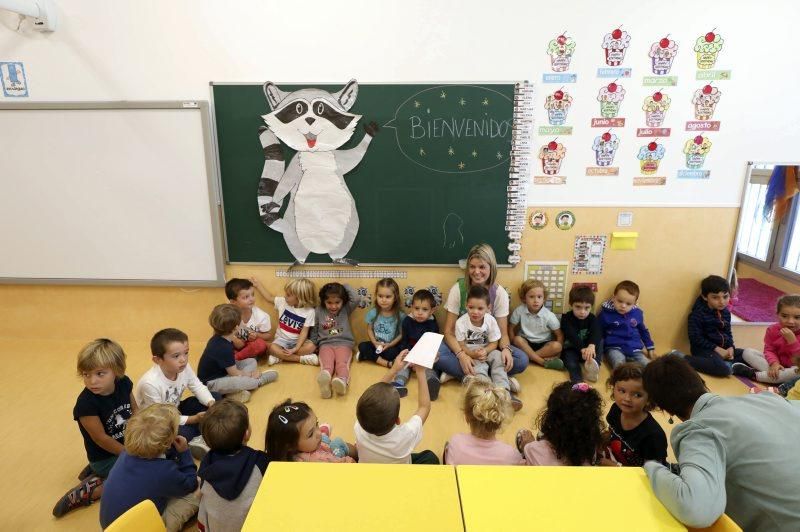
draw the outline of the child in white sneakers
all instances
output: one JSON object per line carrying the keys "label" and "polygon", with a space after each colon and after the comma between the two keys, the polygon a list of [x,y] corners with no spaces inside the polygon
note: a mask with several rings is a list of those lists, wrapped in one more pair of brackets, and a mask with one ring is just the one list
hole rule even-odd
{"label": "child in white sneakers", "polygon": [[276,296],[267,289],[255,278],[250,278],[254,286],[264,298],[275,306],[278,316],[278,326],[276,330],[274,340],[269,349],[268,361],[271,366],[283,361],[319,366],[319,359],[315,353],[316,347],[309,337],[311,329],[315,324],[315,308],[318,304],[316,289],[312,281],[305,278],[291,279],[284,287],[285,297]]}
{"label": "child in white sneakers", "polygon": [[[178,329],[168,328],[157,332],[151,340],[150,346],[154,365],[139,380],[136,386],[135,393],[137,403],[141,409],[156,403],[166,403],[174,405],[179,410],[180,416],[179,434],[187,439],[192,456],[199,460],[204,456],[208,449],[201,435],[200,424],[208,407],[214,404],[215,400],[208,388],[198,379],[189,363],[189,347],[188,336]],[[192,392],[192,396],[182,400],[183,393],[187,388]]]}

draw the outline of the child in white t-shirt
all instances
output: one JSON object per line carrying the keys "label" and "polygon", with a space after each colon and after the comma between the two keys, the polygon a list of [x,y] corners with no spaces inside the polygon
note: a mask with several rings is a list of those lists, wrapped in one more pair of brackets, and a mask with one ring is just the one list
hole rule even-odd
{"label": "child in white t-shirt", "polygon": [[509,334],[514,344],[525,352],[530,361],[550,369],[563,370],[565,366],[560,357],[564,340],[564,335],[560,328],[559,319],[545,305],[548,296],[547,289],[541,281],[533,279],[528,279],[521,285],[519,293],[522,303],[513,312],[509,320]]}
{"label": "child in white t-shirt", "polygon": [[455,324],[455,335],[461,350],[456,356],[463,352],[475,360],[473,367],[475,375],[466,375],[462,382],[466,384],[473,378],[478,378],[487,382],[491,381],[493,385],[510,391],[509,379],[503,363],[501,352],[497,348],[498,342],[501,338],[501,332],[495,318],[487,312],[490,300],[488,291],[484,286],[474,285],[468,290],[466,306],[467,313],[458,318]]}
{"label": "child in white t-shirt", "polygon": [[249,279],[233,278],[226,283],[225,292],[229,302],[241,311],[242,318],[241,323],[237,329],[232,340],[237,361],[265,355],[269,347],[268,342],[275,336],[271,332],[271,323],[269,315],[255,305],[255,292],[254,285]]}
{"label": "child in white t-shirt", "polygon": [[315,325],[315,308],[318,304],[317,292],[313,282],[305,278],[291,279],[284,287],[285,297],[275,296],[256,279],[252,278],[253,285],[264,298],[275,306],[278,316],[278,325],[273,342],[269,349],[268,364],[273,365],[283,361],[319,366],[318,356],[314,352],[317,348],[309,338],[310,329]]}
{"label": "child in white t-shirt", "polygon": [[360,397],[357,404],[357,421],[354,427],[359,463],[420,464],[439,464],[438,458],[430,449],[419,453],[411,453],[422,438],[422,427],[430,412],[431,403],[426,382],[425,368],[412,365],[416,374],[419,391],[417,412],[405,423],[401,423],[399,418],[400,404],[400,395],[391,383],[404,365],[404,360],[409,350],[404,350],[397,357],[394,364],[380,382],[372,385]]}

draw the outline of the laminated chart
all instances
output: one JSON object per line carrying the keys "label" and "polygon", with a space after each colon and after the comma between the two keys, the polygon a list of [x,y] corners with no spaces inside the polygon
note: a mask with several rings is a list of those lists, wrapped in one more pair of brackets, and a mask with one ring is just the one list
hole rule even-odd
{"label": "laminated chart", "polygon": [[537,280],[543,283],[547,292],[547,299],[544,306],[554,313],[559,314],[564,313],[564,299],[567,292],[566,287],[567,285],[566,280],[569,267],[568,262],[556,261],[527,261],[525,265],[524,280],[532,279]]}

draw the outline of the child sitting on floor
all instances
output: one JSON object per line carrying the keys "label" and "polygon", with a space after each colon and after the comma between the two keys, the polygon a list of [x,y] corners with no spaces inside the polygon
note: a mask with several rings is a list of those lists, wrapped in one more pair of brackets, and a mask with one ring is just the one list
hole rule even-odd
{"label": "child sitting on floor", "polygon": [[546,406],[539,415],[536,424],[542,436],[537,441],[528,429],[521,429],[517,435],[517,447],[523,454],[528,465],[552,466],[569,465],[573,466],[596,465],[600,463],[601,452],[605,445],[605,428],[602,419],[602,410],[603,402],[598,392],[586,383],[577,383],[563,382],[556,385],[548,398]]}
{"label": "child sitting on floor", "polygon": [[443,460],[447,465],[518,465],[524,463],[518,451],[512,446],[496,439],[496,434],[514,415],[508,390],[474,379],[467,387],[464,394],[463,409],[465,419],[470,429],[470,434],[455,434],[446,445]]}
{"label": "child sitting on floor", "polygon": [[267,424],[265,446],[268,457],[272,461],[323,462],[340,463],[353,463],[358,456],[355,447],[338,439],[330,441],[330,425],[320,426],[316,415],[305,402],[293,402],[288,399],[282,403],[274,407],[269,416]]}
{"label": "child sitting on floor", "polygon": [[241,311],[241,322],[232,340],[234,345],[236,361],[265,355],[269,347],[268,341],[272,340],[274,335],[271,331],[271,320],[267,313],[255,305],[255,291],[253,283],[248,279],[233,278],[226,283],[225,292],[230,304],[235,306]]}
{"label": "child sitting on floor", "polygon": [[645,366],[653,356],[655,347],[649,332],[644,322],[643,312],[636,304],[640,294],[639,286],[630,280],[621,281],[615,288],[613,298],[603,303],[598,317],[604,338],[604,351],[612,369],[627,361],[635,361]]}
{"label": "child sitting on floor", "polygon": [[[400,346],[402,350],[411,350],[426,332],[439,333],[438,323],[432,315],[436,306],[435,296],[428,289],[422,289],[415,292],[412,298],[411,313],[403,319],[401,329],[402,338]],[[425,371],[429,394],[431,401],[435,401],[438,397],[440,389],[440,382],[435,370],[426,368]],[[401,398],[408,394],[407,383],[409,379],[411,369],[403,368],[397,374],[392,384],[398,391]]]}
{"label": "child sitting on floor", "polygon": [[[125,430],[125,449],[120,455],[107,480],[100,508],[100,523],[103,530],[129,509],[146,499],[153,501],[169,532],[178,531],[197,513],[199,501],[195,492],[198,486],[196,470],[186,439],[178,434],[179,416],[177,408],[170,404],[153,404],[132,416]],[[178,459],[164,458],[165,454],[173,445]]]}
{"label": "child sitting on floor", "polygon": [[250,278],[255,287],[264,298],[275,306],[278,316],[278,324],[274,340],[270,346],[268,362],[271,366],[282,361],[293,362],[310,365],[319,365],[319,359],[315,352],[316,346],[309,338],[311,329],[315,323],[315,308],[318,304],[316,290],[313,282],[305,278],[292,279],[285,284],[284,289],[285,297],[275,296],[268,290],[255,278]]}
{"label": "child sitting on floor", "polygon": [[201,496],[198,517],[198,529],[214,532],[240,531],[265,473],[269,461],[265,453],[246,446],[251,434],[247,407],[238,401],[224,399],[209,408],[202,423],[203,437],[211,449],[201,462],[197,473],[201,480],[200,490]]}
{"label": "child sitting on floor", "polygon": [[246,403],[250,397],[250,391],[277,380],[279,374],[274,369],[263,372],[258,371],[256,359],[252,358],[246,358],[239,361],[235,360],[234,349],[232,341],[241,320],[240,310],[236,306],[228,304],[222,304],[215,307],[209,317],[209,323],[214,331],[214,335],[208,342],[198,364],[198,377],[209,390]]}
{"label": "child sitting on floor", "polygon": [[312,339],[318,347],[320,370],[317,379],[321,397],[325,399],[331,398],[333,394],[343,395],[347,393],[350,377],[350,364],[353,352],[354,338],[350,322],[350,316],[357,306],[361,298],[349,284],[327,283],[320,289],[319,296],[320,303],[315,312],[315,326],[312,332]]}
{"label": "child sitting on floor", "polygon": [[384,367],[389,367],[402,349],[399,345],[402,339],[401,326],[406,314],[401,309],[399,286],[392,278],[383,278],[376,283],[374,307],[366,314],[365,319],[367,326],[369,341],[360,343],[358,347],[359,352],[356,358],[360,361],[372,361]]}
{"label": "child sitting on floor", "polygon": [[608,447],[616,463],[626,466],[642,467],[645,461],[654,460],[666,465],[667,451],[667,440],[664,431],[648,410],[652,408],[642,382],[643,366],[636,363],[626,363],[615,368],[607,382],[608,387],[612,389],[612,397],[614,401],[606,417],[609,428],[610,441]]}
{"label": "child sitting on floor", "polygon": [[400,396],[396,389],[390,384],[403,365],[407,351],[402,351],[381,382],[369,386],[357,402],[357,421],[354,428],[359,459],[360,463],[438,464],[439,460],[430,449],[419,453],[411,453],[422,438],[423,425],[430,412],[431,405],[425,378],[425,368],[413,366],[418,381],[418,408],[414,415],[405,423],[401,424],[399,417],[400,405]]}
{"label": "child sitting on floor", "polygon": [[120,345],[110,339],[96,339],[85,346],[77,356],[77,370],[85,385],[76,402],[73,413],[83,439],[89,463],[79,475],[80,483],[65,494],[58,502],[52,512],[55,517],[60,517],[70,511],[83,506],[88,506],[102,495],[104,482],[124,447],[124,431],[127,421],[137,410],[132,381],[125,375],[126,365],[126,356]]}
{"label": "child sitting on floor", "polygon": [[743,359],[750,366],[740,363],[733,363],[733,369],[734,374],[747,377],[753,380],[768,383],[784,383],[798,377],[798,368],[793,360],[800,355],[800,343],[797,338],[800,333],[800,295],[784,295],[777,301],[777,308],[778,322],[767,328],[764,339],[764,354],[752,349],[747,349],[743,354]]}
{"label": "child sitting on floor", "polygon": [[534,279],[529,279],[522,284],[519,290],[519,294],[522,304],[515,308],[509,320],[509,333],[512,343],[524,351],[530,360],[549,369],[564,370],[564,362],[559,358],[563,344],[563,336],[558,319],[545,305],[548,296],[546,288],[542,282]]}

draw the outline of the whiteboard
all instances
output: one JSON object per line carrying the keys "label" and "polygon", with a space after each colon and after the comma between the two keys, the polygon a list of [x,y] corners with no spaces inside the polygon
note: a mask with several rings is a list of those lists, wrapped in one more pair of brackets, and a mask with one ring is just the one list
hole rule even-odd
{"label": "whiteboard", "polygon": [[207,102],[111,102],[107,103],[64,103],[0,104],[0,226],[0,282],[143,284],[213,286],[222,284],[224,276],[218,204]]}

